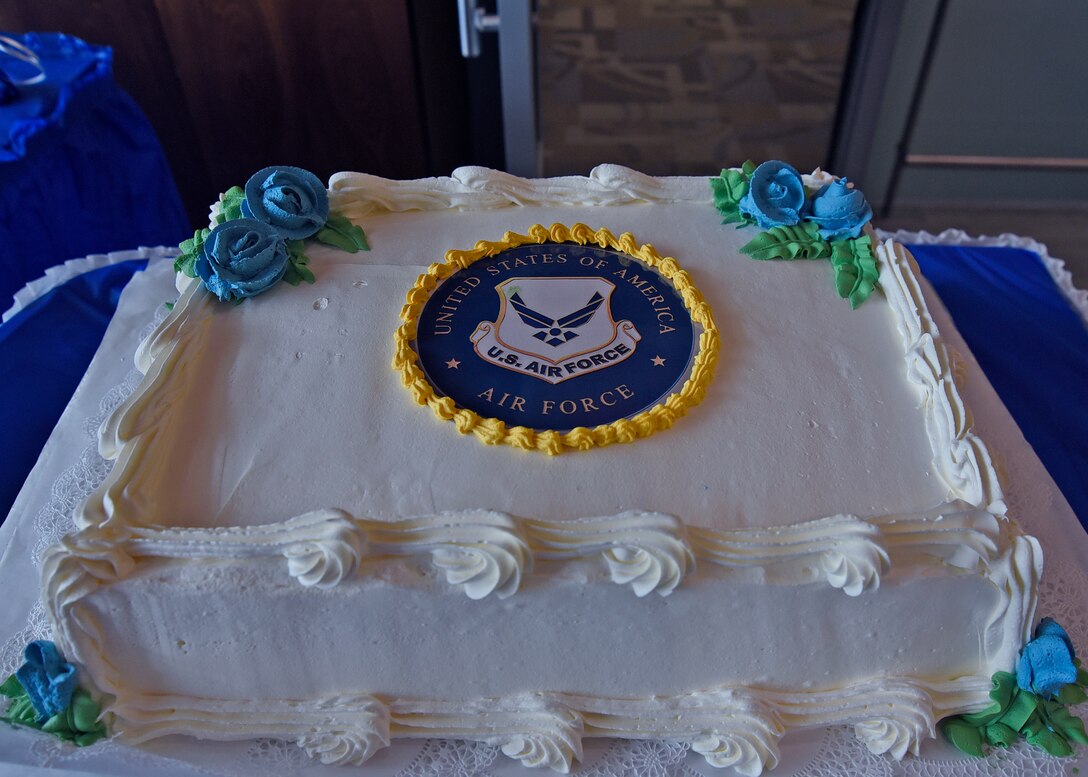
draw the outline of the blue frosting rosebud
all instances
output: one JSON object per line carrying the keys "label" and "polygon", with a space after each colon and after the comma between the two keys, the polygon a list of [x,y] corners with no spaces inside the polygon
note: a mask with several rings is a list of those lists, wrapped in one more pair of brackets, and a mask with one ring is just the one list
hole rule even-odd
{"label": "blue frosting rosebud", "polygon": [[287,239],[303,239],[311,236],[324,226],[329,214],[328,195],[323,183],[312,173],[301,168],[286,166],[273,166],[262,169],[249,178],[245,186],[245,199],[242,205],[243,216],[256,219],[272,226]]}
{"label": "blue frosting rosebud", "polygon": [[750,179],[748,191],[739,202],[739,210],[744,214],[754,219],[761,228],[768,229],[775,227],[796,225],[800,220],[801,211],[805,201],[805,192],[801,177],[797,170],[784,162],[771,160],[760,164],[753,172]]}
{"label": "blue frosting rosebud", "polygon": [[204,241],[201,252],[195,263],[195,271],[208,288],[221,300],[238,300],[261,293],[283,278],[288,265],[288,254],[285,242],[278,232],[266,223],[251,218],[239,218],[216,226]]}
{"label": "blue frosting rosebud", "polygon": [[828,241],[859,237],[863,226],[873,217],[872,209],[860,190],[847,187],[847,179],[839,179],[819,190],[814,196],[805,215],[805,219],[818,225],[820,236]]}
{"label": "blue frosting rosebud", "polygon": [[1036,628],[1033,639],[1022,648],[1017,669],[1017,682],[1020,688],[1048,698],[1058,693],[1064,686],[1074,682],[1077,677],[1077,668],[1075,664],[1075,652],[1066,631],[1052,618],[1043,618]]}
{"label": "blue frosting rosebud", "polygon": [[54,643],[49,641],[39,640],[28,644],[24,653],[25,663],[16,671],[16,676],[26,693],[41,723],[64,711],[69,707],[76,685],[76,668],[71,664],[64,662]]}

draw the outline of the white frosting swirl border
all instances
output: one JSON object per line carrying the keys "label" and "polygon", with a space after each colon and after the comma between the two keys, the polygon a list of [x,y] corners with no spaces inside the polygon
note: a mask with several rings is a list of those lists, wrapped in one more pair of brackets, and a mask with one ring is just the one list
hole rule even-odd
{"label": "white frosting swirl border", "polygon": [[[557,562],[599,557],[615,584],[630,585],[636,596],[671,594],[686,577],[694,573],[699,559],[714,565],[720,577],[739,576],[755,571],[769,584],[790,585],[825,583],[853,597],[877,588],[893,566],[900,571],[941,565],[989,574],[1021,535],[1014,525],[986,511],[961,505],[929,514],[884,516],[868,521],[847,514],[785,526],[756,529],[717,530],[689,527],[672,515],[634,511],[606,517],[566,521],[523,520],[500,512],[477,510],[441,513],[391,522],[357,518],[341,510],[317,510],[280,523],[243,527],[153,527],[107,524],[72,534],[53,554],[64,552],[78,559],[95,559],[103,544],[130,559],[237,559],[284,556],[287,573],[302,585],[330,588],[354,575],[366,573],[360,565],[367,558],[429,556],[451,586],[460,586],[471,600],[494,594],[502,599],[515,593],[537,559]],[[56,591],[59,580],[55,569],[43,583],[47,591]]]}
{"label": "white frosting swirl border", "polygon": [[526,179],[483,167],[460,167],[451,176],[398,181],[360,173],[338,173],[330,179],[330,206],[349,218],[357,218],[368,213],[455,209],[478,210],[520,206],[604,206],[643,202],[711,202],[707,178],[689,177],[653,177],[622,166],[606,164],[594,168],[588,177],[572,176],[541,179]]}
{"label": "white frosting swirl border", "polygon": [[295,700],[232,701],[161,695],[129,695],[112,706],[113,726],[120,741],[135,744],[176,733],[228,740],[266,737],[298,742],[309,754],[327,764],[360,764],[389,743],[390,738],[467,738],[500,747],[505,755],[531,767],[545,767],[566,774],[581,757],[585,737],[614,737],[687,742],[714,767],[734,767],[739,774],[754,777],[778,765],[780,738],[790,730],[833,725],[853,725],[857,737],[874,753],[900,758],[917,751],[922,738],[934,736],[937,719],[986,704],[990,683],[977,677],[930,684],[910,677],[876,678],[829,690],[780,691],[756,687],[721,687],[681,695],[633,699],[594,697],[563,693],[525,693],[502,697],[465,700],[383,699],[367,695]]}
{"label": "white frosting swirl border", "polygon": [[972,430],[972,419],[958,389],[962,379],[954,368],[956,360],[944,343],[925,302],[914,260],[902,245],[890,240],[877,246],[876,253],[880,267],[880,284],[895,315],[897,328],[904,346],[908,378],[920,391],[926,416],[926,426],[934,457],[935,468],[950,489],[950,496],[1002,516],[1005,512],[1004,496],[993,461],[986,445]]}

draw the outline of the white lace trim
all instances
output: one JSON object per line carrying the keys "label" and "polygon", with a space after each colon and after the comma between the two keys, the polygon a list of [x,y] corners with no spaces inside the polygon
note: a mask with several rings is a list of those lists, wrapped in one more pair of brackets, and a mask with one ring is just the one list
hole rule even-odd
{"label": "white lace trim", "polygon": [[1046,245],[1032,238],[1005,233],[995,236],[973,236],[960,229],[947,229],[936,235],[925,231],[915,232],[904,230],[893,232],[876,230],[883,240],[891,239],[903,244],[996,247],[1010,247],[1028,250],[1038,255],[1057,286],[1072,306],[1080,315],[1083,321],[1088,325],[1088,290],[1079,289],[1074,285],[1072,277],[1063,260],[1049,255]]}
{"label": "white lace trim", "polygon": [[172,259],[180,253],[177,247],[157,246],[159,247],[142,247],[132,250],[113,252],[106,254],[96,254],[76,259],[48,268],[42,276],[29,282],[14,294],[14,304],[4,313],[0,322],[5,322],[36,300],[53,289],[78,276],[99,268],[131,260],[141,260]]}

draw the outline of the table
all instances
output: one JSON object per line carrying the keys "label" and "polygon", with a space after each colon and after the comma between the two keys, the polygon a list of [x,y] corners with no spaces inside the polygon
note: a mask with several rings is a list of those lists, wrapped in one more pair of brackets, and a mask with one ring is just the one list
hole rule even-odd
{"label": "table", "polygon": [[[0,307],[5,307],[16,289],[57,263],[123,246],[175,244],[191,234],[172,176],[156,134],[135,102],[113,83],[111,49],[58,33],[29,34],[13,37],[40,57],[47,77],[41,83],[18,86],[18,100],[0,105],[0,256]],[[5,58],[0,65],[14,74],[21,65]]]}
{"label": "table", "polygon": [[[1088,295],[1073,288],[1059,261],[1048,258],[1044,247],[1021,238],[971,239],[961,235],[904,235],[940,298],[925,284],[930,307],[949,344],[963,353],[966,339],[998,391],[976,380],[963,388],[981,436],[1003,453],[1010,511],[1048,550],[1039,614],[1057,616],[1081,647],[1088,645],[1088,537],[1039,460],[1021,442],[1020,431],[1004,408],[1008,406],[1042,457],[1068,457],[1072,475],[1085,471],[1086,432],[1082,386],[1088,373]],[[0,661],[0,673],[12,670],[2,663],[13,649],[45,631],[39,608],[26,615],[37,595],[33,567],[37,554],[69,526],[68,512],[85,491],[106,473],[95,453],[92,434],[98,422],[137,382],[130,355],[152,319],[165,314],[165,302],[173,297],[168,250],[161,249],[138,256],[117,253],[89,273],[43,285],[0,325],[0,366],[4,365],[4,350],[24,332],[33,331],[37,317],[98,314],[70,301],[88,298],[62,290],[71,284],[103,289],[112,308],[121,275],[131,276],[122,294],[124,302],[105,331],[102,347],[107,357],[85,376],[81,364],[68,365],[69,378],[80,384],[11,512],[17,518],[0,527],[0,581],[10,603],[0,617]],[[24,763],[107,774],[345,774],[342,770],[314,767],[295,748],[277,743],[200,743],[173,738],[154,743],[151,751],[131,751],[109,742],[84,751],[58,746],[51,738],[0,729],[0,777],[22,773]],[[782,762],[774,776],[840,774],[848,763],[858,775],[958,777],[980,774],[1074,774],[1088,767],[1088,747],[1074,759],[1054,760],[1021,746],[980,761],[965,758],[938,741],[926,743],[921,758],[898,763],[869,754],[842,728],[791,734],[782,741]],[[362,771],[367,774],[423,773],[441,775],[530,774],[484,745],[432,741],[399,743],[381,752]],[[719,774],[681,745],[588,740],[581,773],[609,774],[625,763],[633,774]],[[1051,409],[1057,397],[1069,404],[1056,413]],[[1075,488],[1068,492],[1070,503],[1084,498]],[[1057,368],[1056,386],[1042,376]],[[956,322],[955,328],[939,299],[946,301]]]}

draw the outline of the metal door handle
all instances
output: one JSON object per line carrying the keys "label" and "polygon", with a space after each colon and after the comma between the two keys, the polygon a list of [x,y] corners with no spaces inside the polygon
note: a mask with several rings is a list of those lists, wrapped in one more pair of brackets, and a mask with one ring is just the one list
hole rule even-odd
{"label": "metal door handle", "polygon": [[483,8],[477,7],[477,0],[457,0],[461,50],[462,56],[467,59],[479,57],[481,52],[480,33],[485,32],[497,32],[499,27],[499,16],[495,14],[487,14]]}

